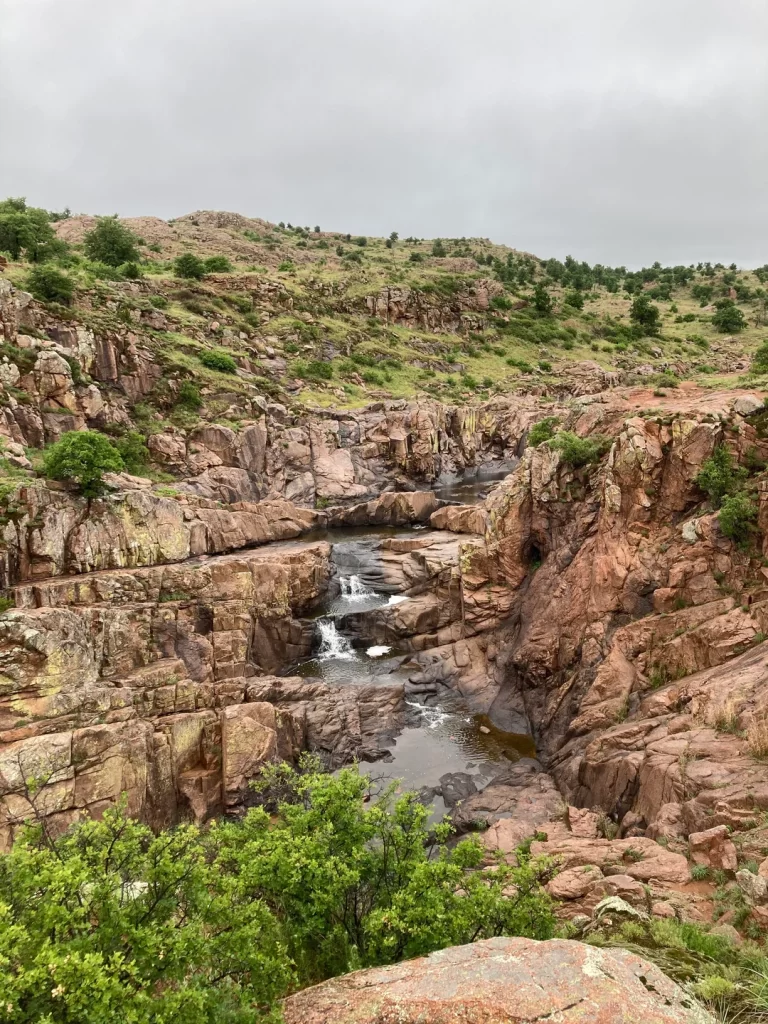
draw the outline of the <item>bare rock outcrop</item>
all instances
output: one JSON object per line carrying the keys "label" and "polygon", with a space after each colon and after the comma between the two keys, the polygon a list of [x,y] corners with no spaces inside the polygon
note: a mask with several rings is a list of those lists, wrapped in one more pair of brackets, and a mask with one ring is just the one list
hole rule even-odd
{"label": "bare rock outcrop", "polygon": [[393,1020],[403,1024],[490,1024],[532,1024],[545,1019],[567,1024],[684,1024],[713,1024],[713,1018],[655,966],[627,950],[598,948],[567,940],[536,941],[522,938],[496,938],[456,947],[393,966],[355,972],[289,996],[282,1006],[286,1024],[382,1024]]}

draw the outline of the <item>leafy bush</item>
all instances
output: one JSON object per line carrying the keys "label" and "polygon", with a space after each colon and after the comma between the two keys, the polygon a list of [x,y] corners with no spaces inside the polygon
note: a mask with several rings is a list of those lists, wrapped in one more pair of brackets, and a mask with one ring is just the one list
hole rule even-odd
{"label": "leafy bush", "polygon": [[727,496],[722,501],[718,517],[719,528],[723,534],[738,543],[742,543],[747,540],[757,515],[757,507],[744,492],[740,492]]}
{"label": "leafy bush", "polygon": [[333,369],[332,364],[318,360],[305,361],[299,360],[293,365],[293,374],[300,379],[311,380],[330,380],[333,376]]}
{"label": "leafy bush", "polygon": [[553,306],[553,301],[546,287],[540,282],[535,287],[534,292],[533,305],[537,312],[542,315],[547,315],[551,314]]}
{"label": "leafy bush", "polygon": [[98,218],[95,227],[84,236],[84,248],[89,259],[100,262],[115,268],[127,263],[138,263],[141,257],[138,249],[136,236],[118,220],[116,216]]}
{"label": "leafy bush", "polygon": [[630,320],[649,335],[657,334],[661,325],[661,317],[659,308],[652,303],[648,295],[640,294],[634,299],[630,308]]}
{"label": "leafy bush", "polygon": [[427,829],[427,811],[411,793],[395,800],[391,788],[366,806],[367,779],[350,767],[334,775],[322,774],[308,758],[300,774],[284,765],[266,768],[259,798],[264,805],[250,809],[241,821],[217,821],[204,830],[188,824],[157,835],[113,808],[99,820],[86,820],[57,839],[39,826],[28,828],[11,852],[0,858],[0,961],[4,964],[0,992],[18,1024],[130,1021],[136,1024],[241,1024],[274,1019],[269,1011],[286,992],[356,968],[389,964],[449,946],[504,934],[549,939],[556,926],[550,900],[542,886],[551,873],[521,849],[515,869],[502,863],[484,872],[482,846],[473,838],[448,847],[449,825]]}
{"label": "leafy bush", "polygon": [[8,198],[0,203],[0,252],[7,252],[13,260],[18,260],[23,254],[29,262],[41,263],[52,258],[64,255],[68,248],[64,242],[57,238],[50,222],[49,214],[42,208],[28,207],[24,198]]}
{"label": "leafy bush", "polygon": [[575,309],[582,310],[584,306],[584,299],[582,294],[576,291],[566,292],[564,299],[564,303],[569,306]]}
{"label": "leafy bush", "polygon": [[120,275],[127,280],[135,280],[140,279],[143,275],[140,265],[134,261],[123,263],[118,269]]}
{"label": "leafy bush", "polygon": [[237,371],[237,365],[234,359],[228,354],[224,352],[212,350],[208,350],[200,353],[199,358],[202,364],[208,368],[219,372],[233,374]]}
{"label": "leafy bush", "polygon": [[129,430],[128,432],[114,441],[114,445],[122,458],[124,469],[131,474],[139,474],[145,469],[149,459],[149,454],[144,435],[134,430]]}
{"label": "leafy bush", "polygon": [[751,373],[760,374],[768,373],[768,341],[766,341],[755,351],[751,364]]}
{"label": "leafy bush", "polygon": [[123,468],[123,460],[119,451],[105,435],[95,431],[73,431],[64,434],[60,440],[49,447],[44,454],[44,472],[47,477],[60,480],[73,480],[79,487],[82,494],[88,498],[96,497],[103,492],[103,473],[108,472],[120,472]]}
{"label": "leafy bush", "polygon": [[163,309],[167,308],[169,304],[168,300],[165,296],[159,295],[153,295],[149,297],[149,301],[152,306],[159,309]]}
{"label": "leafy bush", "polygon": [[278,272],[290,272],[294,270],[295,266],[292,261],[282,261],[278,267]]}
{"label": "leafy bush", "polygon": [[195,384],[190,381],[183,381],[180,386],[176,403],[177,406],[190,411],[198,411],[202,406],[203,402],[199,390]]}
{"label": "leafy bush", "polygon": [[715,507],[720,507],[725,497],[737,492],[746,478],[748,472],[742,467],[738,466],[730,452],[724,445],[720,445],[714,449],[713,456],[705,461],[695,481],[698,487],[707,493]]}
{"label": "leafy bush", "polygon": [[206,275],[206,263],[193,253],[187,252],[176,258],[173,265],[175,275],[183,278],[200,280]]}
{"label": "leafy bush", "polygon": [[556,429],[560,421],[558,417],[550,416],[532,425],[528,433],[527,444],[532,447],[536,447],[554,437]]}
{"label": "leafy bush", "polygon": [[211,273],[231,273],[233,269],[231,262],[225,255],[215,255],[205,259],[204,264],[205,271]]}
{"label": "leafy bush", "polygon": [[559,431],[550,441],[550,447],[559,452],[563,462],[575,468],[582,466],[597,460],[603,455],[609,446],[609,442],[604,437],[582,438],[570,431]]}
{"label": "leafy bush", "polygon": [[68,275],[49,263],[45,263],[34,267],[26,277],[26,288],[38,299],[45,302],[56,302],[64,305],[69,304],[74,294],[74,283]]}
{"label": "leafy bush", "polygon": [[746,327],[746,321],[743,312],[737,307],[733,301],[729,299],[718,301],[716,311],[712,318],[712,323],[720,333],[738,333]]}

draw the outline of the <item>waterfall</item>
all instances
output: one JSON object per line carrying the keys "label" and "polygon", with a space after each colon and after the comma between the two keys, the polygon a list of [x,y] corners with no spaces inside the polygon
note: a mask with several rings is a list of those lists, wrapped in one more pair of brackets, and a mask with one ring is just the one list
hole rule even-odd
{"label": "waterfall", "polygon": [[341,660],[350,661],[357,659],[349,640],[337,631],[334,619],[320,619],[317,624],[321,642],[320,649],[317,656],[319,660]]}
{"label": "waterfall", "polygon": [[378,596],[375,592],[368,589],[360,577],[356,575],[351,575],[348,577],[340,576],[339,579],[341,596],[350,601],[360,601],[374,598]]}

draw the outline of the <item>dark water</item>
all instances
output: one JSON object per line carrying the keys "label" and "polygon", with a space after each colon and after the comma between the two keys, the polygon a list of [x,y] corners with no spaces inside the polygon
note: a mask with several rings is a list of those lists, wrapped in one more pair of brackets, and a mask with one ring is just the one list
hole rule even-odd
{"label": "dark water", "polygon": [[477,504],[492,490],[493,486],[510,474],[518,460],[514,459],[504,463],[490,463],[484,466],[468,469],[459,475],[445,474],[423,488],[433,491],[439,499],[466,504]]}

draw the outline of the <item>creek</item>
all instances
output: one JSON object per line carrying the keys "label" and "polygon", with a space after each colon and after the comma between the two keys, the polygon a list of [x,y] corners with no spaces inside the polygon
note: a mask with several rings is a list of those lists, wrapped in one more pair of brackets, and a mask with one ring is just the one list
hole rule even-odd
{"label": "creek", "polygon": [[[411,537],[424,526],[410,527],[367,527],[314,531],[302,539],[328,541],[332,546],[333,574],[329,593],[313,620],[315,643],[312,657],[290,670],[299,676],[319,678],[330,684],[345,686],[407,684],[415,668],[408,653],[393,644],[384,644],[366,636],[365,615],[410,599],[391,582],[381,558],[382,544],[390,538]],[[378,781],[401,780],[404,788],[424,791],[427,799],[436,787],[434,817],[438,817],[446,810],[439,793],[440,777],[453,771],[470,774],[479,790],[507,764],[536,756],[532,736],[501,731],[485,716],[474,713],[459,694],[441,686],[436,693],[414,693],[406,686],[406,722],[384,760],[362,767]],[[460,477],[442,478],[433,488],[442,499],[461,504],[478,503],[496,481],[504,478],[511,468],[497,465]],[[345,628],[346,616],[354,617],[355,631]]]}

